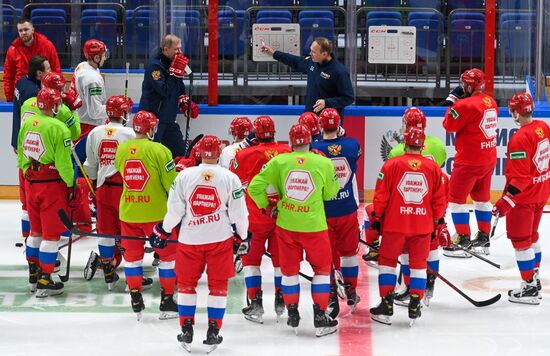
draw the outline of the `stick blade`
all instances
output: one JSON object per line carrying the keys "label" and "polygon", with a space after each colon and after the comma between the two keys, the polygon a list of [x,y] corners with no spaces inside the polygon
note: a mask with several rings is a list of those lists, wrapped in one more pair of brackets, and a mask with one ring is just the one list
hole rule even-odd
{"label": "stick blade", "polygon": [[185,157],[188,158],[189,158],[190,153],[193,148],[197,143],[199,141],[204,137],[204,134],[198,134],[191,142],[187,150],[187,152],[185,152]]}
{"label": "stick blade", "polygon": [[499,294],[495,296],[494,297],[484,301],[478,301],[474,303],[473,304],[477,307],[482,307],[489,306],[497,302],[501,299],[501,294]]}
{"label": "stick blade", "polygon": [[58,215],[61,221],[66,228],[72,233],[74,228],[72,221],[70,219],[64,209],[59,209],[58,211]]}

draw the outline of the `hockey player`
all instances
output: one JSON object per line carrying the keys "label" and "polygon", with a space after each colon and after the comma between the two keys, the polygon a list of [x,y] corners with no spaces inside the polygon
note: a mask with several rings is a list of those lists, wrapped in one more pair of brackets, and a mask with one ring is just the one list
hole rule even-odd
{"label": "hockey player", "polygon": [[[221,329],[227,301],[228,279],[234,276],[233,263],[233,235],[231,224],[235,225],[236,234],[246,238],[248,227],[247,212],[242,184],[237,176],[217,164],[221,149],[221,142],[216,136],[204,136],[198,149],[203,162],[198,166],[187,168],[178,174],[170,190],[168,201],[168,210],[163,221],[156,225],[150,238],[151,245],[166,249],[166,241],[175,227],[181,223],[178,240],[176,266],[178,281],[178,309],[182,332],[177,339],[187,351],[191,352],[190,345],[193,339],[193,325],[195,321],[196,302],[197,298],[196,291],[197,284],[205,268],[207,272],[209,293],[207,304],[208,314],[208,327],[206,338],[203,343],[210,346],[209,352],[216,348],[224,339],[218,334]],[[250,241],[247,237],[239,248],[239,253],[247,253]]]}
{"label": "hockey player", "polygon": [[[86,143],[86,160],[83,165],[88,177],[93,181],[96,188],[96,199],[97,215],[96,226],[98,233],[117,235],[121,234],[119,215],[119,207],[123,186],[122,175],[114,168],[114,159],[118,146],[127,140],[136,138],[132,128],[125,127],[132,109],[133,103],[131,99],[123,96],[112,96],[107,100],[106,111],[109,117],[109,123],[95,127],[89,134]],[[114,269],[115,245],[115,240],[111,238],[98,238],[99,258],[108,290],[112,290],[119,278]]]}
{"label": "hockey player", "polygon": [[318,141],[322,139],[321,129],[319,123],[319,116],[312,112],[306,112],[301,114],[297,123],[306,125],[310,130],[312,137],[312,142]]}
{"label": "hockey player", "polygon": [[289,134],[290,142],[294,152],[278,155],[268,162],[265,168],[253,178],[249,185],[248,193],[259,208],[266,209],[271,206],[266,190],[268,186],[272,185],[280,198],[277,207],[276,233],[278,238],[282,279],[282,288],[284,300],[288,310],[288,325],[295,328],[296,333],[300,318],[298,307],[300,293],[299,276],[300,264],[305,250],[306,259],[313,268],[314,274],[311,286],[316,334],[319,337],[336,332],[338,322],[329,317],[326,313],[330,288],[331,252],[323,201],[331,199],[338,193],[339,186],[334,167],[330,160],[317,154],[310,152],[311,135],[309,129],[304,125],[298,124],[291,127]]}
{"label": "hockey player", "polygon": [[229,169],[236,154],[238,152],[242,149],[240,144],[244,139],[247,136],[252,132],[253,128],[252,123],[248,117],[237,117],[230,122],[229,133],[234,137],[234,142],[223,149],[221,153],[220,160],[220,165],[225,168]]}
{"label": "hockey player", "polygon": [[[484,73],[480,70],[475,68],[465,71],[461,76],[461,84],[464,90],[464,98],[456,101],[452,106],[447,109],[443,125],[447,132],[456,133],[456,155],[449,185],[449,206],[458,238],[454,241],[464,248],[477,247],[484,253],[489,254],[489,235],[491,227],[491,217],[490,188],[493,170],[496,163],[496,133],[498,121],[498,106],[492,97],[484,93],[485,80]],[[470,238],[469,212],[466,203],[469,194],[473,200],[478,229],[476,239],[472,242]],[[452,257],[471,257],[467,253],[455,247],[444,250],[444,255]]]}
{"label": "hockey player", "polygon": [[41,298],[53,295],[57,295],[63,292],[63,283],[53,281],[51,277],[58,253],[58,246],[61,233],[66,230],[57,215],[58,209],[67,209],[67,204],[73,194],[68,190],[73,187],[74,173],[70,155],[71,145],[70,133],[66,126],[53,118],[58,111],[62,101],[60,94],[57,90],[46,88],[38,91],[37,100],[40,114],[29,116],[22,124],[18,139],[18,163],[25,177],[26,198],[30,222],[30,234],[26,241],[26,254],[29,267],[29,280],[31,291],[36,291],[36,297]]}
{"label": "hockey player", "polygon": [[416,127],[410,127],[404,135],[406,154],[386,161],[379,174],[375,189],[373,221],[370,222],[381,227],[382,237],[379,260],[379,289],[382,300],[378,306],[370,309],[372,319],[390,326],[393,313],[393,293],[395,288],[397,259],[402,252],[404,247],[408,247],[411,272],[410,287],[409,317],[412,324],[421,314],[420,308],[426,285],[426,261],[429,253],[431,234],[435,231],[436,236],[447,238],[445,220],[446,200],[442,172],[439,166],[432,160],[425,158],[420,153],[425,140],[424,132]]}
{"label": "hockey player", "polygon": [[496,203],[493,209],[493,215],[506,216],[506,232],[514,248],[518,267],[523,281],[519,289],[512,290],[508,292],[510,302],[538,305],[542,299],[539,272],[541,257],[541,249],[538,230],[544,207],[550,195],[550,130],[548,124],[541,120],[533,120],[532,115],[535,106],[530,95],[526,93],[520,93],[512,96],[509,103],[509,110],[515,122],[521,127],[510,139],[507,150],[507,162],[505,171],[506,181],[505,193]]}
{"label": "hockey player", "polygon": [[[331,242],[332,260],[335,270],[341,272],[343,279],[348,304],[352,313],[354,312],[360,299],[356,292],[358,273],[358,266],[356,254],[358,247],[358,240],[359,232],[357,212],[359,204],[356,176],[358,161],[362,153],[359,142],[353,138],[339,137],[337,135],[340,124],[340,116],[337,110],[332,108],[327,108],[320,113],[320,124],[323,131],[322,140],[311,144],[312,148],[320,151],[331,160],[335,168],[338,179],[340,189],[337,195],[324,203],[327,220],[329,237]],[[336,281],[332,281],[329,308],[333,310],[331,316],[335,317],[339,310]]]}
{"label": "hockey player", "polygon": [[[270,206],[267,210],[258,208],[248,193],[246,195],[246,203],[248,211],[249,230],[253,237],[250,248],[250,252],[242,258],[245,276],[245,282],[247,289],[247,300],[250,300],[250,304],[242,310],[245,318],[254,322],[263,323],[263,306],[262,277],[260,268],[263,256],[266,250],[271,254],[271,258],[274,269],[275,303],[275,311],[278,318],[284,313],[285,305],[281,289],[282,276],[280,267],[278,245],[277,241],[275,219],[270,215],[279,198],[273,187],[269,185],[267,189]],[[237,153],[232,169],[239,177],[245,188],[260,171],[264,165],[279,154],[292,152],[289,146],[281,144],[275,142],[275,123],[269,116],[259,116],[254,122],[254,129],[259,145],[249,147]]]}
{"label": "hockey player", "polygon": [[[140,111],[133,117],[133,127],[137,138],[128,140],[117,147],[114,164],[116,169],[122,176],[124,185],[120,201],[119,212],[122,235],[143,236],[143,241],[127,240],[122,240],[122,246],[125,250],[124,256],[126,281],[130,291],[132,308],[140,321],[143,308],[142,287],[144,247],[144,243],[155,225],[162,220],[166,212],[166,203],[169,190],[176,175],[175,168],[171,153],[166,147],[159,143],[151,141],[154,135],[158,121],[154,114],[146,111]],[[173,299],[176,280],[174,269],[176,249],[174,243],[163,249],[155,249],[161,259],[158,266],[161,289],[160,313],[159,318],[164,319],[177,317],[177,306]]]}

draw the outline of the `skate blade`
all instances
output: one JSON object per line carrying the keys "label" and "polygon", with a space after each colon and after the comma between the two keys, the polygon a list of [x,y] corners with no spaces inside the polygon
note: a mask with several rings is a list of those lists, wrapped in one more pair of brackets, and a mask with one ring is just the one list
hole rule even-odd
{"label": "skate blade", "polygon": [[400,300],[394,299],[394,305],[400,306],[403,307],[408,307],[409,303],[409,299],[404,300]]}
{"label": "skate blade", "polygon": [[337,330],[337,326],[332,326],[330,327],[324,327],[316,328],[316,337],[321,337],[329,335],[335,333]]}
{"label": "skate blade", "polygon": [[531,305],[539,305],[540,303],[540,301],[538,297],[526,298],[521,299],[517,299],[510,297],[509,296],[508,300],[513,303]]}
{"label": "skate blade", "polygon": [[460,258],[465,259],[472,258],[472,255],[460,250],[461,251],[457,251],[453,252],[444,250],[443,255],[447,257],[456,258]]}
{"label": "skate blade", "polygon": [[244,317],[245,319],[258,324],[263,324],[263,317],[261,316],[256,316],[244,315]]}
{"label": "skate blade", "polygon": [[378,262],[370,261],[366,261],[367,265],[373,268],[374,268],[378,269],[379,267]]}
{"label": "skate blade", "polygon": [[63,289],[59,290],[55,290],[41,289],[37,289],[35,297],[38,298],[45,298],[49,296],[55,296],[59,295],[63,293]]}
{"label": "skate blade", "polygon": [[390,325],[392,324],[390,316],[376,315],[371,314],[371,319],[377,322],[381,323],[385,325]]}
{"label": "skate blade", "polygon": [[135,313],[136,317],[138,322],[141,322],[143,317],[143,313],[141,312],[137,312],[139,313]]}
{"label": "skate blade", "polygon": [[180,343],[183,348],[189,353],[191,353],[191,344],[189,343],[182,342]]}
{"label": "skate blade", "polygon": [[488,256],[490,253],[489,247],[475,247],[471,250],[475,253]]}
{"label": "skate blade", "polygon": [[206,354],[209,354],[216,350],[218,346],[218,344],[213,344],[215,345],[208,345],[208,350],[207,348]]}
{"label": "skate blade", "polygon": [[430,302],[431,298],[426,298],[426,296],[423,300],[423,302],[424,306],[428,307],[430,306]]}
{"label": "skate blade", "polygon": [[410,319],[409,323],[409,327],[412,327],[415,323],[417,319]]}
{"label": "skate blade", "polygon": [[159,316],[159,320],[166,320],[178,318],[179,316],[178,312],[174,311],[160,311]]}
{"label": "skate blade", "polygon": [[298,336],[298,328],[296,327],[292,327],[293,330],[296,336]]}
{"label": "skate blade", "polygon": [[35,293],[37,290],[37,283],[32,283],[29,285],[30,291],[31,293]]}

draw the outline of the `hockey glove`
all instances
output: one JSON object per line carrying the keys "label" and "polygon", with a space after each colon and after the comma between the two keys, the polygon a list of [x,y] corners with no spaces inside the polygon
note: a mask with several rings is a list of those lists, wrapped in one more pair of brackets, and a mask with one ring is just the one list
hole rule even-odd
{"label": "hockey glove", "polygon": [[376,231],[380,234],[382,229],[382,218],[376,216],[375,212],[373,211],[370,218],[370,223],[369,228]]}
{"label": "hockey glove", "polygon": [[149,242],[151,246],[151,247],[155,248],[162,249],[166,247],[168,238],[170,237],[171,233],[164,230],[162,226],[162,222],[155,224],[155,226],[152,232],[149,237]]}
{"label": "hockey glove", "polygon": [[460,85],[456,87],[451,91],[446,99],[443,104],[445,106],[451,106],[455,103],[460,99],[464,98],[465,92],[464,94],[464,89]]}
{"label": "hockey glove", "polygon": [[79,96],[75,93],[71,92],[62,92],[61,95],[64,104],[72,111],[74,111],[82,106],[83,103]]}
{"label": "hockey glove", "polygon": [[72,188],[68,188],[69,190],[68,201],[68,205],[70,210],[74,210],[78,209],[81,203],[81,199],[82,197],[81,190],[78,184],[77,185],[76,181]]}
{"label": "hockey glove", "polygon": [[247,238],[241,241],[237,251],[237,255],[242,256],[247,255],[250,249],[250,244],[252,236],[253,235],[249,232],[247,232]]}
{"label": "hockey glove", "polygon": [[[180,110],[185,117],[187,114],[189,102],[189,96],[185,95],[181,95],[179,98],[178,103]],[[191,102],[191,108],[190,117],[194,119],[197,118],[200,112],[199,107],[192,100]]]}
{"label": "hockey glove", "polygon": [[500,217],[506,216],[515,205],[516,205],[512,195],[509,193],[507,193],[504,195],[497,201],[492,210],[492,215],[496,215],[498,212]]}
{"label": "hockey glove", "polygon": [[172,62],[170,67],[169,70],[169,74],[176,77],[180,78],[184,77],[186,72],[185,70],[187,66],[189,63],[189,59],[184,56],[180,53],[178,53]]}
{"label": "hockey glove", "polygon": [[436,220],[434,222],[434,237],[439,240],[438,241],[440,246],[444,248],[448,248],[452,247],[453,242],[450,234],[447,228],[447,225],[444,218],[440,218],[442,219]]}
{"label": "hockey glove", "polygon": [[253,146],[259,145],[259,141],[256,136],[254,132],[252,132],[246,137],[244,139],[240,144],[240,146],[242,149]]}

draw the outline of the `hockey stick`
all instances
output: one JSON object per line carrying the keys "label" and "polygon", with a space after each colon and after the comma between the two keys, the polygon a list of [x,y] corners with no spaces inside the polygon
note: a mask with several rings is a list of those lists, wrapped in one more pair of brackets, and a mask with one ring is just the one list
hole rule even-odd
{"label": "hockey stick", "polygon": [[185,67],[185,71],[189,76],[189,99],[187,111],[186,116],[186,123],[185,144],[185,148],[184,153],[188,158],[189,148],[190,124],[190,118],[192,103],[193,81],[193,73],[188,65]]}
{"label": "hockey stick", "polygon": [[190,144],[188,149],[185,153],[185,158],[189,158],[191,152],[193,148],[198,142],[199,141],[204,137],[204,134],[199,134],[194,138]]}
{"label": "hockey stick", "polygon": [[500,213],[498,210],[495,215],[495,217],[491,230],[489,237],[491,239],[493,239],[496,229],[500,217]]}
{"label": "hockey stick", "polygon": [[482,256],[477,253],[470,250],[461,246],[461,245],[453,243],[453,247],[457,248],[469,254],[474,257],[475,257],[497,268],[497,269],[501,269],[501,265],[494,262]]}
{"label": "hockey stick", "polygon": [[[495,303],[501,299],[501,293],[487,300],[479,301],[474,300],[457,287],[444,277],[438,272],[433,271],[430,267],[427,267],[427,271],[433,274],[464,298],[472,304],[477,307],[483,307],[491,305]],[[377,249],[372,246],[365,241],[360,239],[360,242],[377,251]],[[398,261],[399,265],[401,263]]]}
{"label": "hockey stick", "polygon": [[[300,277],[301,276],[307,280],[311,282],[312,282],[313,278],[313,277],[307,275],[301,272],[299,272]],[[265,253],[263,254],[271,259],[272,257],[270,253],[266,252],[263,252]]]}
{"label": "hockey stick", "polygon": [[89,189],[93,196],[95,196],[96,195],[94,190],[90,179],[86,173],[79,158],[74,149],[71,149],[71,153],[81,172],[87,184]]}
{"label": "hockey stick", "polygon": [[[110,234],[106,234],[89,232],[85,232],[80,230],[74,226],[64,210],[59,208],[58,215],[62,222],[69,231],[73,234],[82,236],[101,237],[103,238],[122,239],[140,241],[147,241],[146,237],[131,236],[127,236]],[[178,240],[167,240],[166,243],[178,243]]]}
{"label": "hockey stick", "polygon": [[129,75],[129,71],[130,63],[128,62],[126,62],[126,73],[125,84],[124,97],[127,98],[128,96],[128,89]]}
{"label": "hockey stick", "polygon": [[[68,253],[66,265],[66,271],[65,275],[58,274],[58,276],[62,282],[66,282],[69,280],[70,272],[71,261],[72,251],[72,237],[73,235],[71,231],[69,235],[68,248]],[[71,216],[73,212],[71,210]],[[60,248],[58,248],[59,252]]]}

